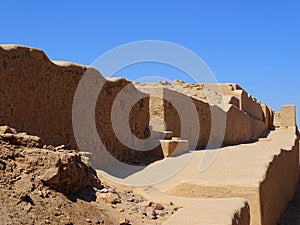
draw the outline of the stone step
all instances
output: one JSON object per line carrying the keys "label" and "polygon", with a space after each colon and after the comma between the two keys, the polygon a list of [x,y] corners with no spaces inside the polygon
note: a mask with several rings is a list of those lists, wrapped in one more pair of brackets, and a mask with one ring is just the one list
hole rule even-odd
{"label": "stone step", "polygon": [[188,152],[189,146],[189,141],[187,140],[176,139],[173,139],[169,140],[160,140],[161,147],[162,151],[164,157],[171,157],[175,156]]}
{"label": "stone step", "polygon": [[171,131],[154,131],[156,130],[152,131],[153,133],[154,138],[156,139],[160,139],[169,140],[173,138],[173,132]]}

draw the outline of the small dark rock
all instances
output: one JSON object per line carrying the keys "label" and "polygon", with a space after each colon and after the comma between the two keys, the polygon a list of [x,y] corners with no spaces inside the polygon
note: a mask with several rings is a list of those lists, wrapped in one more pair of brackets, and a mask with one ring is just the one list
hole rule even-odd
{"label": "small dark rock", "polygon": [[60,216],[61,214],[61,212],[56,212],[55,211],[54,216]]}
{"label": "small dark rock", "polygon": [[136,200],[133,198],[129,198],[128,197],[127,202],[134,202]]}
{"label": "small dark rock", "polygon": [[120,198],[116,198],[112,200],[111,203],[112,204],[117,204],[121,203],[121,199]]}
{"label": "small dark rock", "polygon": [[148,206],[152,207],[153,206],[153,202],[151,201],[149,201],[148,204]]}
{"label": "small dark rock", "polygon": [[154,206],[154,210],[163,210],[164,208],[164,206],[158,203]]}

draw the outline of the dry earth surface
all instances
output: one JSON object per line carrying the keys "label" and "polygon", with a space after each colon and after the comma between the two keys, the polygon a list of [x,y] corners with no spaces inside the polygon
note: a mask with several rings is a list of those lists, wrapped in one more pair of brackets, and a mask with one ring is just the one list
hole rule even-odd
{"label": "dry earth surface", "polygon": [[180,208],[172,203],[163,205],[156,202],[151,202],[129,190],[117,190],[112,188],[108,185],[100,182],[93,168],[89,166],[88,162],[79,152],[72,150],[65,150],[63,146],[56,147],[43,145],[43,141],[38,137],[29,135],[25,133],[18,133],[13,129],[6,126],[0,126],[0,218],[1,224],[138,224],[160,224]]}

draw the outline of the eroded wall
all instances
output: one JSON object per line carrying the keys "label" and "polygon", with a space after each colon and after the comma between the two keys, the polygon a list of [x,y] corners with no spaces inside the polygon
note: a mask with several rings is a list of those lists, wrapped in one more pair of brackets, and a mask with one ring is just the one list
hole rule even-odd
{"label": "eroded wall", "polygon": [[275,127],[278,128],[284,128],[293,127],[297,127],[296,118],[296,109],[295,105],[282,105],[279,112],[273,112],[274,124]]}
{"label": "eroded wall", "polygon": [[[208,144],[213,147],[218,145],[222,137],[221,144],[226,145],[232,145],[256,141],[264,132],[273,127],[273,110],[264,104],[258,102],[246,92],[237,85],[231,84],[188,84],[181,81],[174,81],[172,84],[166,83],[147,84],[149,87],[154,86],[159,86],[164,90],[163,95],[163,101],[157,101],[150,103],[150,112],[152,108],[161,112],[154,115],[161,116],[161,119],[165,121],[166,129],[172,131],[175,136],[190,140],[191,133],[185,137],[181,135],[182,123],[182,116],[178,115],[178,111],[171,102],[166,100],[170,94],[176,96],[174,99],[182,99],[181,102],[186,102],[187,95],[194,104],[196,110],[199,123],[199,128],[200,132],[196,148],[201,149],[206,148]],[[190,115],[192,121],[194,115]],[[191,112],[187,111],[185,115]],[[163,115],[160,114],[163,110]]]}
{"label": "eroded wall", "polygon": [[293,198],[295,192],[295,188],[298,184],[299,170],[299,141],[296,139],[292,148],[284,149],[281,150],[281,154],[273,159],[269,166],[266,176],[265,180],[260,184],[259,197],[260,195],[261,219],[261,224],[266,225],[272,225],[277,223],[281,214],[284,210],[286,206]]}
{"label": "eroded wall", "polygon": [[282,105],[280,109],[280,126],[284,128],[289,127],[295,127],[296,125],[296,110],[294,105]]}
{"label": "eroded wall", "polygon": [[[102,142],[108,151],[119,160],[127,160],[135,156],[137,152],[129,149],[121,143],[115,135],[112,128],[110,115],[112,103],[119,92],[127,85],[133,85],[125,79],[118,79],[106,81],[100,73],[94,69],[89,67],[69,63],[59,62],[52,62],[48,58],[42,51],[31,48],[13,45],[0,45],[0,124],[5,124],[20,130],[42,137],[46,142],[57,146],[63,144],[72,149],[77,149],[76,141],[74,137],[72,123],[72,108],[74,95],[78,84],[83,74],[89,71],[88,75],[94,76],[98,76],[99,83],[105,80],[105,84],[103,87],[96,104],[95,119],[99,136]],[[139,138],[147,137],[149,117],[149,105],[147,97],[134,105],[129,116],[129,121],[132,132]],[[87,135],[91,131],[86,131]]]}

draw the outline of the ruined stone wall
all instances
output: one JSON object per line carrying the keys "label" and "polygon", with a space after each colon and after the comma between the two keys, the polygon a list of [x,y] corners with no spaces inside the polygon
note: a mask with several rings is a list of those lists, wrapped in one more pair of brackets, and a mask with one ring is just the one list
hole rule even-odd
{"label": "ruined stone wall", "polygon": [[281,124],[279,123],[281,123],[280,120],[281,122],[280,116],[280,112],[275,112],[274,117],[274,124],[275,128],[279,128]]}
{"label": "ruined stone wall", "polygon": [[[98,75],[100,80],[104,79],[100,73],[94,69],[88,67],[67,63],[58,62],[54,63],[48,59],[46,55],[40,50],[14,45],[0,45],[0,124],[5,124],[20,130],[42,137],[48,144],[59,145],[63,144],[70,148],[76,149],[77,145],[74,137],[72,123],[72,107],[74,95],[78,84],[83,74],[89,69]],[[110,153],[120,160],[126,160],[133,157],[138,153],[129,149],[120,142],[115,135],[111,125],[110,114],[112,104],[117,94],[127,85],[133,85],[124,79],[118,79],[106,82],[99,96],[96,106],[96,116],[95,120],[101,140],[104,145]],[[149,118],[149,108],[148,99],[146,98],[134,105],[131,111],[129,123],[133,133],[140,138],[144,138],[147,134]]]}
{"label": "ruined stone wall", "polygon": [[[211,134],[212,130],[212,114],[219,115],[216,119],[215,123],[220,123],[220,129],[225,129],[223,145],[231,145],[255,141],[267,130],[273,127],[273,111],[265,105],[264,106],[259,103],[246,92],[237,85],[231,84],[189,84],[179,81],[174,81],[171,87],[173,92],[177,91],[177,98],[181,98],[181,95],[185,95],[190,96],[196,107],[200,125],[200,133],[197,148],[205,148],[212,137],[210,144],[214,142],[215,134]],[[166,123],[167,129],[173,132],[175,136],[180,136],[180,117],[171,103],[164,101],[164,108],[165,112],[164,117]],[[226,128],[223,128],[221,123],[217,120],[221,118],[226,119]],[[216,105],[223,105],[223,109],[222,109]],[[168,85],[166,88],[170,88]],[[226,114],[225,118],[223,114]]]}
{"label": "ruined stone wall", "polygon": [[262,120],[258,120],[246,114],[242,111],[236,107],[232,105],[233,106],[230,106],[227,112],[227,116],[226,131],[223,143],[225,144],[223,145],[231,145],[250,142],[257,141],[259,137],[263,134],[266,129],[265,128],[265,124]]}
{"label": "ruined stone wall", "polygon": [[150,97],[149,100],[150,119],[150,125],[153,130],[161,131],[165,130],[164,113],[163,103],[163,99],[158,97]]}
{"label": "ruined stone wall", "polygon": [[[266,129],[265,126],[265,122],[260,120],[256,119],[242,111],[234,105],[228,104],[225,111],[220,108],[216,106],[211,106],[207,103],[198,99],[191,97],[192,100],[195,105],[197,111],[199,122],[200,131],[197,146],[198,149],[206,148],[210,140],[213,145],[214,141],[214,138],[216,138],[212,132],[212,114],[216,115],[215,122],[217,127],[220,123],[220,126],[213,132],[221,132],[217,129],[224,129],[224,136],[223,145],[231,145],[250,142],[258,140],[258,139]],[[165,100],[164,103],[164,117],[167,129],[173,132],[175,136],[179,137],[181,136],[181,119],[173,105],[169,102]],[[226,119],[225,127],[217,120],[222,118]],[[174,92],[178,99],[182,98],[182,94],[178,92]],[[185,139],[189,139],[187,135],[187,137],[180,137]]]}
{"label": "ruined stone wall", "polygon": [[[273,117],[274,111],[266,106],[265,104],[259,102],[253,97],[244,90],[238,85],[229,83],[219,84],[188,84],[184,82],[176,80],[172,85],[182,92],[194,98],[207,102],[211,105],[215,103],[222,104],[221,102],[225,101],[225,104],[230,104],[234,105],[242,111],[246,113],[250,116],[258,120],[262,121],[266,121],[266,126],[268,123],[268,129],[273,128]],[[265,105],[270,114],[269,116],[264,114],[264,105]],[[265,118],[266,115],[269,118]]]}
{"label": "ruined stone wall", "polygon": [[282,105],[280,111],[280,126],[283,127],[295,127],[296,125],[296,110],[294,105]]}
{"label": "ruined stone wall", "polygon": [[245,112],[254,118],[259,120],[263,120],[263,113],[262,109],[260,105],[256,100],[255,98],[254,98],[246,92],[242,90],[243,91],[238,91],[241,92],[241,97],[240,95],[241,101],[241,110]]}
{"label": "ruined stone wall", "polygon": [[[209,104],[192,98],[192,100],[195,105],[197,111],[200,131],[197,146],[197,148],[205,148],[207,145],[209,140],[211,129],[211,115],[210,108]],[[164,101],[164,116],[167,129],[173,132],[174,136],[189,140],[188,136],[184,137],[181,133],[181,119],[173,105],[169,102],[165,100]],[[182,94],[177,92],[177,93],[174,92],[178,99],[182,98]]]}
{"label": "ruined stone wall", "polygon": [[[96,104],[95,119],[98,133],[105,148],[118,159],[125,160],[132,158],[139,153],[132,151],[122,144],[116,136],[111,123],[111,109],[117,95],[127,86],[132,86],[131,90],[137,94],[139,91],[134,88],[131,82],[124,79],[105,80],[99,72],[88,67],[67,63],[50,61],[42,51],[35,49],[17,46],[3,45],[0,48],[0,74],[1,78],[0,89],[1,98],[0,109],[0,122],[42,137],[47,142],[56,145],[64,144],[70,148],[77,148],[72,125],[72,110],[74,94],[78,84],[83,74],[90,70],[99,77],[100,82],[106,81]],[[177,81],[170,85],[176,88],[172,91],[178,98],[189,96],[196,107],[200,124],[200,133],[197,148],[205,148],[211,135],[212,110],[217,113],[226,114],[227,118],[225,135],[223,145],[237,144],[257,140],[262,133],[273,125],[274,112],[265,105],[260,104],[237,85],[233,84],[226,84],[218,85],[224,95],[214,91],[215,84],[211,85],[189,84]],[[149,135],[149,117],[160,119],[152,124],[162,126],[157,130],[162,130],[165,124],[167,129],[172,131],[174,135],[180,137],[181,122],[177,112],[171,103],[156,97],[149,99],[147,96],[134,105],[129,116],[129,122],[132,133],[139,138],[143,139]],[[225,111],[213,105],[225,100],[226,107]]]}
{"label": "ruined stone wall", "polygon": [[293,127],[297,126],[296,119],[296,110],[295,105],[284,105],[280,107],[280,112],[272,112],[273,114],[272,113],[274,120],[274,126],[277,128],[282,128]]}
{"label": "ruined stone wall", "polygon": [[[258,103],[256,99],[249,94],[238,85],[236,84],[232,84],[226,83],[224,84],[217,84],[225,96],[234,96],[238,99],[239,103],[239,108],[243,111],[247,113],[249,115],[258,120],[264,120],[264,115],[262,107],[260,103]],[[215,84],[210,84],[213,85],[217,85]]]}
{"label": "ruined stone wall", "polygon": [[263,113],[263,119],[265,123],[265,129],[269,129],[271,130],[275,128],[274,123],[274,113],[275,113],[273,109],[269,108],[265,103],[260,103]]}

